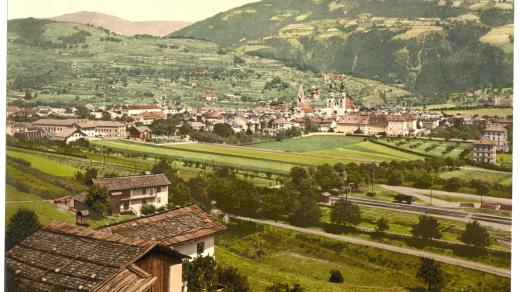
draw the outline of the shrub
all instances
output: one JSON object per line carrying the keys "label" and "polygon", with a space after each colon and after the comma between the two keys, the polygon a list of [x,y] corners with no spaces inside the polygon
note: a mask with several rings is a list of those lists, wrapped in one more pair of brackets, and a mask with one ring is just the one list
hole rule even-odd
{"label": "shrub", "polygon": [[140,212],[141,210],[142,215],[147,215],[152,214],[156,212],[156,207],[154,205],[150,204],[142,204]]}
{"label": "shrub", "polygon": [[344,281],[342,274],[339,270],[331,270],[330,273],[329,282],[334,283],[343,283]]}

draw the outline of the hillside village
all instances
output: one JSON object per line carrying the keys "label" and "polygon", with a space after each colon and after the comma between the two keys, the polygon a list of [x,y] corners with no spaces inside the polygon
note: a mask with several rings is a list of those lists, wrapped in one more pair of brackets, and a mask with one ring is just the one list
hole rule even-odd
{"label": "hillside village", "polygon": [[[408,0],[386,1],[303,0],[293,1],[265,0],[250,3],[193,23],[163,22],[180,29],[170,34],[149,22],[133,22],[100,13],[79,12],[48,19],[13,19],[8,22],[8,60],[6,124],[6,222],[5,291],[152,291],[295,292],[318,291],[512,291],[513,129],[513,0]],[[124,24],[127,30],[103,27],[105,21]]]}

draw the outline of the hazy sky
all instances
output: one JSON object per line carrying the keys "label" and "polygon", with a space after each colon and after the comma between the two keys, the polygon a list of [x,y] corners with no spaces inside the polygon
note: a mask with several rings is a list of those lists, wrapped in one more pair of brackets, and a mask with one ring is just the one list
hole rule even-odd
{"label": "hazy sky", "polygon": [[220,12],[245,4],[260,1],[258,0],[8,0],[8,19],[23,18],[29,17],[42,18],[57,16],[67,13],[82,11],[91,11],[104,13],[116,16],[133,21],[156,20],[177,20],[190,21],[194,22],[214,15]]}

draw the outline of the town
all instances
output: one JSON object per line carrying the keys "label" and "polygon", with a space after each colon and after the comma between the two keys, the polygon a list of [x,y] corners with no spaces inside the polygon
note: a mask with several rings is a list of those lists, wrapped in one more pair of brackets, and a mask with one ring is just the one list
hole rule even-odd
{"label": "town", "polygon": [[5,130],[5,291],[161,291],[293,292],[316,291],[514,291],[513,248],[513,103],[514,1],[476,0],[438,0],[353,1],[339,0],[133,1],[113,0],[109,3],[59,0],[43,4],[32,0],[18,0],[8,6]]}

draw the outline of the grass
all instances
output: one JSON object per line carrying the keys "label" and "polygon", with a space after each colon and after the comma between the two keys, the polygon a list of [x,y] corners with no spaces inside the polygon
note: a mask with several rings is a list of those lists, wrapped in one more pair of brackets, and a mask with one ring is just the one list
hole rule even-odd
{"label": "grass", "polygon": [[463,109],[455,110],[448,110],[442,111],[446,114],[451,115],[456,115],[460,114],[462,115],[473,116],[477,115],[481,117],[485,116],[489,116],[492,117],[497,116],[501,118],[505,118],[508,116],[512,116],[513,114],[513,109],[511,108],[482,108],[478,109],[469,109],[461,110]]}
{"label": "grass", "polygon": [[[384,146],[361,140],[357,137],[326,136],[310,137],[279,142],[284,143],[286,148],[292,147],[296,145],[310,145],[305,148],[298,146],[297,150],[320,150],[305,152],[293,152],[268,149],[265,145],[261,150],[248,147],[230,146],[215,144],[187,144],[168,146],[161,146],[147,145],[121,141],[93,141],[96,145],[108,147],[120,151],[145,153],[151,156],[155,155],[173,158],[209,162],[217,165],[221,164],[243,168],[251,168],[287,172],[295,165],[308,166],[315,166],[327,163],[332,165],[339,162],[345,163],[356,162],[375,162],[395,160],[410,160],[421,159],[420,156],[401,152]],[[321,140],[326,144],[318,146]],[[325,150],[325,147],[339,147]],[[269,142],[270,147],[278,147]],[[260,144],[254,144],[255,148]]]}
{"label": "grass", "polygon": [[[430,140],[411,138],[401,139],[403,138],[379,138],[378,142],[405,150],[414,152],[418,154],[425,155],[440,156],[445,157],[458,158],[461,152],[467,149],[472,147],[471,143],[461,142],[448,142],[436,140]],[[447,147],[456,147],[448,152],[447,151]]]}
{"label": "grass", "polygon": [[[217,238],[216,259],[221,264],[230,265],[238,268],[240,272],[246,275],[253,291],[265,291],[266,287],[278,282],[291,284],[298,283],[307,291],[422,291],[426,286],[415,277],[420,258],[338,241],[262,225],[246,222],[239,222],[232,220],[228,226],[228,231]],[[446,286],[444,291],[509,291],[509,279],[441,263],[442,268],[446,274]],[[330,269],[339,269],[346,281],[341,284],[333,284],[328,281]]]}
{"label": "grass", "polygon": [[278,150],[296,152],[303,152],[325,150],[327,149],[343,147],[356,144],[362,142],[364,138],[363,137],[345,136],[322,136],[319,135],[315,136],[310,136],[302,138],[291,139],[280,141],[275,141],[252,144],[248,146],[257,148]]}
{"label": "grass", "polygon": [[480,180],[487,182],[492,184],[497,182],[504,185],[512,184],[512,173],[488,171],[484,169],[472,168],[470,169],[465,169],[441,172],[438,176],[443,179],[448,179],[453,177],[457,177],[463,180],[468,181],[473,179]]}
{"label": "grass", "polygon": [[30,152],[32,153],[15,150],[7,150],[6,152],[8,156],[22,159],[30,162],[32,167],[46,173],[58,176],[69,177],[73,177],[76,172],[81,172],[81,170],[66,164],[58,162],[54,160],[48,158],[43,155],[35,154],[34,152]]}
{"label": "grass", "polygon": [[506,153],[501,153],[497,154],[497,163],[501,164],[502,165],[512,167],[512,154]]}
{"label": "grass", "polygon": [[40,224],[45,225],[55,220],[59,220],[74,223],[75,221],[75,216],[71,213],[55,206],[51,203],[47,201],[43,201],[39,196],[32,194],[22,192],[9,185],[6,185],[6,205],[5,203],[6,211],[6,224],[8,223],[9,219],[18,209],[25,208],[35,211],[39,218]]}

